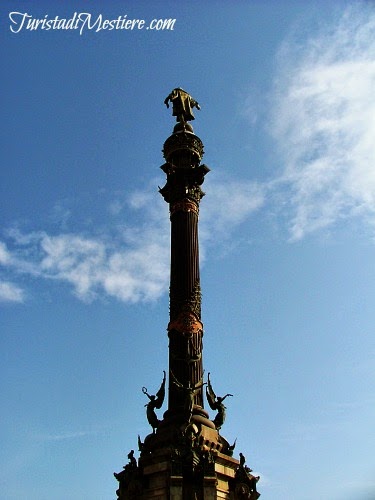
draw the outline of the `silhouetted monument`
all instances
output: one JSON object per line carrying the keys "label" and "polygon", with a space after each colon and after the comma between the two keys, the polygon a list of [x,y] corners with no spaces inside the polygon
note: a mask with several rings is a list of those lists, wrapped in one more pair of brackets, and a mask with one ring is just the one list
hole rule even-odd
{"label": "silhouetted monument", "polygon": [[[220,433],[225,421],[226,409],[222,401],[233,395],[216,396],[209,377],[204,381],[202,350],[203,346],[203,326],[201,318],[201,299],[199,265],[198,220],[200,201],[204,194],[201,188],[209,168],[200,162],[203,156],[203,143],[194,133],[190,121],[194,119],[192,108],[200,109],[198,103],[184,90],[178,88],[173,90],[164,101],[167,106],[172,102],[174,115],[177,121],[172,134],[165,142],[163,152],[166,163],[160,168],[165,172],[167,180],[160,193],[169,205],[171,228],[170,316],[167,329],[169,339],[168,408],[160,420],[156,412],[163,406],[166,380],[165,372],[160,388],[155,395],[149,395],[146,386],[141,391],[147,396],[146,417],[153,431],[142,441],[138,436],[139,460],[135,459],[133,450],[128,454],[129,463],[124,466],[122,471],[114,474],[119,483],[117,492],[118,500],[211,500],[218,499],[241,500],[256,500],[260,495],[257,490],[258,477],[253,476],[250,468],[245,465],[245,456],[240,452],[240,461],[233,457],[235,442],[231,445]],[[215,413],[212,419],[204,408],[204,392],[210,407]],[[157,385],[158,373],[152,383]]]}

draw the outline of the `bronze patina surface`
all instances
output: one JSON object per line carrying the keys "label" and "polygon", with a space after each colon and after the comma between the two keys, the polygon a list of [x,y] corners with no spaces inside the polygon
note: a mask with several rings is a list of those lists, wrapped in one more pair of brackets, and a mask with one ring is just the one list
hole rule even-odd
{"label": "bronze patina surface", "polygon": [[[171,228],[170,311],[167,329],[169,340],[169,358],[168,377],[165,372],[160,388],[155,395],[150,395],[146,387],[142,387],[143,394],[147,396],[146,417],[153,431],[142,440],[138,435],[139,461],[135,460],[133,449],[128,456],[129,461],[115,477],[119,481],[118,500],[138,499],[181,500],[209,500],[214,499],[255,500],[260,496],[257,490],[258,477],[253,476],[250,468],[245,465],[245,456],[240,452],[240,460],[233,458],[236,440],[231,446],[220,432],[225,422],[226,410],[223,401],[233,395],[216,396],[211,383],[210,373],[204,381],[203,358],[203,338],[204,330],[201,314],[201,294],[199,260],[198,224],[200,202],[205,193],[201,189],[205,176],[211,170],[201,162],[204,152],[202,141],[195,135],[189,121],[194,120],[193,108],[200,109],[199,103],[181,88],[174,88],[164,101],[167,107],[172,103],[173,113],[177,122],[170,137],[164,143],[163,153],[166,163],[160,167],[166,175],[166,184],[158,190],[169,206]],[[168,387],[168,407],[161,420],[155,412],[163,406],[167,377],[169,382]],[[215,413],[212,419],[204,408],[204,394],[207,399],[209,406]]]}

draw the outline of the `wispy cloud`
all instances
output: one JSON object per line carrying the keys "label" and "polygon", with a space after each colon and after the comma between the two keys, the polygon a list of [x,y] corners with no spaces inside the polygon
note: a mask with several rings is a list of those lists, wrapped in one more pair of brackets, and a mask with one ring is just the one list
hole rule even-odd
{"label": "wispy cloud", "polygon": [[6,246],[3,242],[0,242],[0,265],[7,265],[9,262],[11,258],[10,254]]}
{"label": "wispy cloud", "polygon": [[67,432],[52,434],[39,434],[34,437],[39,441],[58,441],[71,440],[88,436],[90,436],[97,433],[96,431],[67,431]]}
{"label": "wispy cloud", "polygon": [[244,179],[237,181],[230,179],[226,179],[222,181],[210,181],[209,187],[210,191],[208,196],[204,198],[201,219],[201,230],[205,235],[206,240],[216,239],[218,235],[222,238],[231,235],[231,226],[236,227],[247,219],[255,211],[262,207],[265,201],[265,195],[266,191],[265,186],[252,181],[248,181]]}
{"label": "wispy cloud", "polygon": [[290,226],[291,238],[296,240],[315,230],[332,225],[342,218],[361,216],[373,222],[375,218],[375,62],[375,12],[361,2],[358,6],[350,8],[338,19],[302,42],[304,35],[292,37],[284,44],[279,54],[279,68],[275,84],[272,115],[272,132],[280,151],[283,168],[281,175],[274,187],[287,187],[290,216]]}
{"label": "wispy cloud", "polygon": [[147,231],[138,239],[131,240],[123,234],[123,245],[118,242],[111,242],[107,237],[88,237],[83,235],[70,233],[54,235],[50,235],[44,232],[33,233],[27,245],[20,243],[28,236],[21,234],[18,240],[13,233],[13,244],[16,248],[17,256],[9,261],[9,266],[16,272],[65,282],[71,285],[76,296],[83,301],[88,302],[103,294],[114,297],[125,302],[149,301],[157,299],[164,291],[167,285],[168,265],[162,239],[153,237],[152,230]]}
{"label": "wispy cloud", "polygon": [[201,263],[205,260],[206,252],[212,245],[216,245],[216,251],[222,249],[227,250],[229,241],[232,247],[233,241],[233,234],[239,226],[250,218],[253,213],[261,209],[265,203],[266,193],[266,187],[255,182],[245,180],[235,181],[231,179],[224,179],[220,181],[209,181],[209,195],[203,199],[200,220],[200,247]]}
{"label": "wispy cloud", "polygon": [[[168,208],[163,200],[158,198],[154,188],[136,191],[128,195],[126,200],[112,201],[110,207],[113,217],[126,221],[117,226],[113,220],[99,235],[64,232],[57,234],[50,234],[44,231],[24,233],[14,229],[8,231],[8,238],[12,251],[8,250],[4,243],[0,243],[0,262],[9,272],[26,274],[34,277],[64,282],[71,286],[74,294],[82,301],[89,302],[99,297],[113,297],[125,303],[147,302],[156,300],[168,290],[169,278],[169,225]],[[211,244],[222,244],[244,220],[264,203],[261,188],[248,182],[239,183],[228,181],[225,186],[218,184],[214,188],[215,199],[211,199],[205,209],[206,213],[201,225],[202,235],[202,251]],[[13,300],[16,300],[17,287],[13,285]],[[19,300],[24,297],[18,288]],[[12,294],[8,283],[8,297]]]}
{"label": "wispy cloud", "polygon": [[7,281],[0,281],[0,302],[6,303],[6,302],[10,303],[11,302],[20,303],[24,302],[25,294],[23,290],[18,286],[11,282]]}
{"label": "wispy cloud", "polygon": [[[237,228],[257,209],[270,207],[273,201],[284,198],[283,209],[288,213],[291,239],[297,240],[314,231],[332,225],[345,218],[360,217],[375,224],[375,12],[362,7],[350,8],[334,22],[309,37],[290,37],[279,52],[279,68],[276,75],[271,110],[271,130],[279,151],[280,169],[269,182],[257,183],[246,180],[210,180],[210,195],[203,199],[200,228],[202,257],[210,245],[227,245]],[[108,208],[110,219],[106,228],[95,232],[68,231],[68,221],[74,221],[74,214],[69,208],[54,210],[64,224],[60,233],[43,231],[26,232],[10,231],[8,235],[10,246],[0,243],[0,264],[8,271],[7,278],[0,285],[0,301],[22,302],[26,295],[15,283],[17,273],[68,283],[78,299],[88,302],[102,296],[113,297],[125,303],[157,300],[168,288],[169,260],[169,224],[166,205],[156,194],[154,187],[127,194],[126,198],[114,197]]]}

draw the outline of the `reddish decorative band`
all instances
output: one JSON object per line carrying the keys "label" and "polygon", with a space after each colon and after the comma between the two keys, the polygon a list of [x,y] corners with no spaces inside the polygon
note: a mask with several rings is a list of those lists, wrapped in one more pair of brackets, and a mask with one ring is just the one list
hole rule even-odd
{"label": "reddish decorative band", "polygon": [[176,320],[172,321],[168,324],[168,331],[175,330],[181,333],[186,334],[192,334],[197,333],[203,330],[203,326],[202,322],[198,319],[194,313],[190,312],[184,312],[180,314]]}
{"label": "reddish decorative band", "polygon": [[199,210],[197,204],[188,199],[184,199],[176,202],[170,205],[170,215],[172,216],[175,212],[179,211],[188,212],[192,212],[196,214],[197,215],[199,214]]}

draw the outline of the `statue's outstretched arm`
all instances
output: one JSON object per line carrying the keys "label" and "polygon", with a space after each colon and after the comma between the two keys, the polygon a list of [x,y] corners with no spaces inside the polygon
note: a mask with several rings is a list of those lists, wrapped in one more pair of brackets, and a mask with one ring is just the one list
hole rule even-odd
{"label": "statue's outstretched arm", "polygon": [[221,399],[223,402],[225,398],[229,396],[233,397],[233,395],[228,393],[229,394],[227,394],[223,397]]}

